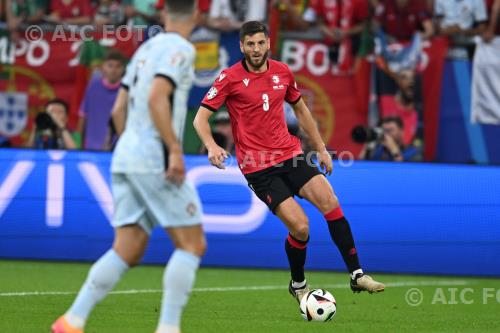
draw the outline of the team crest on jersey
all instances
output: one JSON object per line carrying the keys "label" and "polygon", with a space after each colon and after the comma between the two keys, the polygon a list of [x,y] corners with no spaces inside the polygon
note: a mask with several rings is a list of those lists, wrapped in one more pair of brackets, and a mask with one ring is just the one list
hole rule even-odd
{"label": "team crest on jersey", "polygon": [[220,82],[227,76],[223,73],[221,74],[220,75],[218,81],[219,82]]}
{"label": "team crest on jersey", "polygon": [[243,81],[243,83],[244,83],[247,88],[250,80],[247,78],[246,77]]}
{"label": "team crest on jersey", "polygon": [[217,92],[217,88],[213,87],[208,91],[207,95],[207,99],[210,100],[216,97],[218,90]]}
{"label": "team crest on jersey", "polygon": [[275,84],[278,84],[280,81],[279,77],[277,76],[279,75],[274,75],[273,74],[272,79]]}
{"label": "team crest on jersey", "polygon": [[174,54],[171,59],[171,66],[175,67],[179,66],[179,67],[183,65],[184,64],[185,58],[184,54],[182,52],[178,52]]}
{"label": "team crest on jersey", "polygon": [[194,216],[196,214],[197,208],[195,204],[191,202],[192,203],[189,203],[186,207],[186,212],[187,212],[189,216]]}

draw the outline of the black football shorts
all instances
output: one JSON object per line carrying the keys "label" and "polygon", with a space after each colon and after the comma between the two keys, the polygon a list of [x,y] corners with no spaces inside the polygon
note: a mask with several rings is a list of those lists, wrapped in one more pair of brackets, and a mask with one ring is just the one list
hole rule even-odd
{"label": "black football shorts", "polygon": [[322,174],[314,163],[306,161],[306,157],[302,154],[284,161],[276,165],[262,170],[244,175],[248,182],[249,187],[254,191],[260,200],[264,202],[273,213],[279,204],[288,198],[295,195],[299,196],[299,190],[312,178],[317,175]]}

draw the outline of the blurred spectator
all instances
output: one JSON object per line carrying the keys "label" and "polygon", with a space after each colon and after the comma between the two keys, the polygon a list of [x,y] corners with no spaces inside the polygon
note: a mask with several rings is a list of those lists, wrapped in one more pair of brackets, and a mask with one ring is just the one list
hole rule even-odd
{"label": "blurred spectator", "polygon": [[486,27],[487,17],[486,7],[484,1],[485,0],[463,0],[459,1],[453,0],[435,0],[435,15],[438,19],[438,25],[440,34],[447,36],[461,35],[466,36],[473,36],[483,33]]}
{"label": "blurred spectator", "polygon": [[18,32],[20,25],[24,23],[29,24],[36,24],[41,22],[47,10],[47,0],[6,0],[5,5],[6,17],[8,29],[11,35],[11,39],[15,41],[18,39]]}
{"label": "blurred spectator", "polygon": [[120,81],[124,72],[126,59],[118,50],[110,49],[106,55],[101,66],[101,70],[102,76],[94,76],[87,88],[82,102],[80,107],[79,116],[78,132],[82,133],[82,140],[84,149],[101,150],[110,146],[106,141],[109,129],[109,122],[113,105],[120,86]]}
{"label": "blurred spectator", "polygon": [[77,149],[76,144],[72,136],[67,127],[69,108],[67,103],[60,99],[53,99],[45,104],[45,112],[39,113],[37,116],[28,140],[25,146],[40,149]]}
{"label": "blurred spectator", "polygon": [[360,154],[360,159],[368,160],[391,161],[420,161],[422,158],[420,147],[412,144],[406,145],[403,143],[404,129],[403,121],[398,116],[392,116],[381,119],[381,127],[384,133],[381,140],[367,143]]}
{"label": "blurred spectator", "polygon": [[215,114],[213,125],[213,132],[222,135],[225,144],[221,146],[228,152],[234,155],[235,153],[235,148],[233,135],[230,123],[230,119],[229,115],[227,111],[220,111]]}
{"label": "blurred spectator", "polygon": [[435,0],[428,0],[426,1],[427,5],[427,9],[429,13],[433,13],[434,11]]}
{"label": "blurred spectator", "polygon": [[317,25],[325,37],[325,41],[329,48],[329,54],[330,58],[335,64],[339,64],[340,69],[344,70],[348,70],[352,68],[354,63],[354,57],[357,53],[359,45],[359,37],[365,29],[369,16],[369,8],[368,1],[364,0],[311,0],[308,7],[303,14],[303,19],[311,25]]}
{"label": "blurred spectator", "polygon": [[[382,119],[388,116],[396,116],[402,121],[403,125],[401,144],[408,145],[415,139],[419,122],[419,113],[416,104],[422,104],[421,98],[415,96],[416,69],[421,60],[423,40],[432,37],[434,31],[427,1],[413,0],[372,0],[375,16],[375,48],[377,68],[375,75],[379,97],[379,114]],[[396,48],[393,44],[399,44]]]}
{"label": "blurred spectator", "polygon": [[496,36],[500,36],[500,0],[487,0],[488,11],[490,19],[487,28],[483,34],[484,41],[489,42]]}
{"label": "blurred spectator", "polygon": [[[216,113],[213,120],[212,125],[212,135],[215,141],[219,146],[224,148],[228,152],[233,155],[235,155],[235,149],[234,140],[230,123],[230,117],[227,111],[221,110]],[[206,147],[202,144],[199,150],[200,154],[207,154]]]}
{"label": "blurred spectator", "polygon": [[207,22],[208,27],[219,30],[228,31],[238,30],[245,21],[266,21],[267,4],[266,0],[211,0],[210,10]]}
{"label": "blurred spectator", "polygon": [[108,24],[113,25],[119,25],[124,22],[124,11],[122,7],[119,2],[112,0],[99,0],[98,5],[95,11],[94,18],[94,23],[96,26],[100,26]]}
{"label": "blurred spectator", "polygon": [[[315,153],[313,143],[310,138],[304,130],[300,128],[295,112],[293,108],[290,104],[285,102],[283,105],[285,119],[289,133],[299,138],[301,143],[301,147],[303,151],[305,156],[311,156],[310,153]],[[316,125],[319,131],[319,123],[315,120]]]}
{"label": "blurred spectator", "polygon": [[416,32],[422,32],[422,36],[425,40],[433,35],[434,31],[430,13],[425,2],[421,0],[370,0],[374,9],[375,21],[389,37],[395,41],[402,42],[410,41]]}
{"label": "blurred spectator", "polygon": [[270,10],[270,26],[276,26],[278,30],[307,30],[310,26],[309,22],[305,21],[303,17],[304,12],[308,9],[309,0],[272,0]]}
{"label": "blurred spectator", "polygon": [[198,0],[198,5],[199,15],[198,22],[198,26],[207,26],[209,13],[210,12],[211,0]]}
{"label": "blurred spectator", "polygon": [[403,144],[408,145],[415,139],[418,123],[418,114],[415,108],[415,103],[414,99],[415,95],[415,74],[413,70],[405,69],[396,74],[396,81],[398,84],[399,88],[395,95],[383,95],[380,97],[381,117],[385,118],[389,116],[394,116],[399,117],[402,121],[404,130],[402,140]]}
{"label": "blurred spectator", "polygon": [[5,9],[6,4],[3,0],[1,3],[0,1],[0,23],[6,22]]}
{"label": "blurred spectator", "polygon": [[47,7],[47,0],[6,0],[6,13],[9,20],[9,25],[19,26],[19,24],[24,23],[33,24],[41,22],[43,18],[46,13]]}
{"label": "blurred spectator", "polygon": [[159,12],[157,9],[157,4],[158,0],[122,0],[122,4],[124,8],[125,15],[127,18],[132,20],[133,25],[138,26],[147,26],[154,25],[158,23],[160,19]]}
{"label": "blurred spectator", "polygon": [[285,119],[289,133],[295,136],[298,136],[300,128],[299,127],[298,121],[292,106],[289,103],[285,102],[283,104]]}
{"label": "blurred spectator", "polygon": [[86,24],[91,23],[92,19],[92,10],[91,6],[90,1],[86,0],[51,0],[50,4],[51,14],[45,19],[48,21],[57,24]]}

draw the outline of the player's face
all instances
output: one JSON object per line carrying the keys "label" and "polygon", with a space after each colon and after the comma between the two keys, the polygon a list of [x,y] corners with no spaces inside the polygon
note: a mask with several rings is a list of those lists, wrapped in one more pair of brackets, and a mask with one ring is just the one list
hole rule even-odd
{"label": "player's face", "polygon": [[270,48],[270,41],[268,37],[263,33],[257,33],[250,36],[245,36],[243,42],[240,42],[240,48],[248,64],[250,64],[253,69],[260,69],[266,62],[268,57],[268,53]]}

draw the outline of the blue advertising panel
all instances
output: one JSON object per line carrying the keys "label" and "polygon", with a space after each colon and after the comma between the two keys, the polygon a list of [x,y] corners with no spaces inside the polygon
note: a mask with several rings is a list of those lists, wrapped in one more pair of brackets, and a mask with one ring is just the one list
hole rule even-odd
{"label": "blue advertising panel", "polygon": [[500,164],[500,147],[499,143],[500,133],[500,126],[493,125],[475,124],[471,124],[471,96],[472,74],[472,64],[468,61],[446,61],[443,74],[440,116],[439,138],[438,143],[436,161],[448,163],[461,163]]}
{"label": "blue advertising panel", "polygon": [[[334,187],[353,230],[362,265],[369,271],[437,274],[500,275],[500,167],[488,167],[401,163],[356,162],[348,165],[336,164],[334,174],[328,178]],[[114,232],[109,224],[113,209],[109,169],[110,153],[16,150],[0,149],[0,257],[60,260],[95,260],[111,246]],[[284,249],[285,229],[280,222],[252,193],[235,165],[220,171],[209,165],[205,156],[186,156],[188,177],[198,188],[203,204],[203,221],[209,244],[203,264],[212,266],[288,268]],[[310,221],[311,238],[306,269],[344,270],[342,259],[331,242],[326,223],[320,213],[307,202],[301,201]],[[156,228],[144,259],[148,263],[164,263],[173,250],[162,230]]]}

